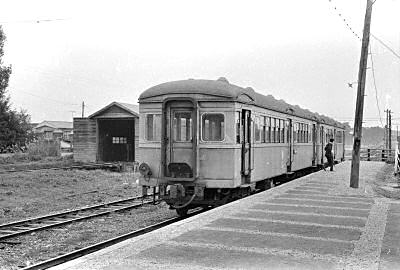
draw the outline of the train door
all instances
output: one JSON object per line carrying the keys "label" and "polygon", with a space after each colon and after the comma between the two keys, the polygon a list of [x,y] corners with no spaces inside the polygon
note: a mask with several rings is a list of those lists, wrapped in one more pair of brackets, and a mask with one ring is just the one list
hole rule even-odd
{"label": "train door", "polygon": [[244,110],[243,108],[241,116],[241,129],[243,133],[242,148],[242,163],[241,161],[242,184],[250,183],[251,165],[251,138],[252,134],[251,129],[251,111],[249,110]]}
{"label": "train door", "polygon": [[187,101],[170,101],[164,106],[163,129],[163,140],[164,168],[164,175],[168,177],[177,178],[184,178],[188,179],[193,177],[195,173],[196,157],[196,111],[192,103]]}
{"label": "train door", "polygon": [[324,128],[325,127],[321,126],[320,131],[320,135],[321,151],[321,163],[323,166],[324,162],[324,155],[325,139],[325,133]]}
{"label": "train door", "polygon": [[333,145],[334,149],[333,152],[334,156],[334,160],[336,160],[337,147],[336,134],[336,128],[335,130],[334,128],[332,137],[334,140]]}
{"label": "train door", "polygon": [[312,166],[315,166],[317,162],[317,131],[316,124],[313,124],[312,127],[312,137],[313,149],[313,153]]}
{"label": "train door", "polygon": [[292,120],[290,119],[289,118],[286,122],[287,137],[288,149],[288,155],[287,168],[287,172],[291,172],[292,168],[293,156],[293,133],[292,128],[293,130]]}

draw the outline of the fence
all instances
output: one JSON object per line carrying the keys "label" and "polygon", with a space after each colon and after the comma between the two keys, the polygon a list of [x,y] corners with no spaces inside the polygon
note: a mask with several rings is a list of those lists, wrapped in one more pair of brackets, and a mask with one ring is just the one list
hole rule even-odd
{"label": "fence", "polygon": [[[360,160],[365,161],[382,161],[390,163],[394,163],[395,161],[395,150],[391,149],[385,149],[365,148],[361,148],[360,151]],[[351,151],[346,151],[346,156],[344,157],[348,160],[351,160],[352,156],[351,155]]]}

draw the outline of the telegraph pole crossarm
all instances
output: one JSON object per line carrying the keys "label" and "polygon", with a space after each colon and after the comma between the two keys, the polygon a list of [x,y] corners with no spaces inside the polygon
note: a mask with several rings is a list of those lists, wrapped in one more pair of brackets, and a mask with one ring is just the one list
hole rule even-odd
{"label": "telegraph pole crossarm", "polygon": [[356,109],[355,113],[354,130],[354,136],[351,168],[350,187],[357,188],[359,187],[359,178],[360,156],[360,152],[362,132],[363,111],[365,87],[368,52],[372,8],[373,3],[372,0],[367,0],[367,4],[365,17],[361,53],[359,68],[357,94]]}

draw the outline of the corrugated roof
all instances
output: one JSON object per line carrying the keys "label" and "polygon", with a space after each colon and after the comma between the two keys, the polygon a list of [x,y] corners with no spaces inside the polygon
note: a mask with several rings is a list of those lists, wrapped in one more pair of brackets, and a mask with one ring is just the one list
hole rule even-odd
{"label": "corrugated roof", "polygon": [[297,105],[292,105],[287,103],[283,100],[277,100],[271,95],[266,96],[256,92],[251,87],[244,88],[229,83],[226,79],[222,77],[217,80],[196,80],[192,79],[186,80],[167,82],[150,88],[142,93],[139,98],[139,102],[140,102],[147,98],[160,96],[168,94],[179,94],[183,95],[188,94],[203,94],[226,98],[231,100],[240,102],[239,98],[242,94],[248,96],[254,103],[254,105],[279,112],[292,114],[292,115],[312,120],[316,120],[320,122],[340,127],[345,127],[341,123],[331,118],[302,108]]}

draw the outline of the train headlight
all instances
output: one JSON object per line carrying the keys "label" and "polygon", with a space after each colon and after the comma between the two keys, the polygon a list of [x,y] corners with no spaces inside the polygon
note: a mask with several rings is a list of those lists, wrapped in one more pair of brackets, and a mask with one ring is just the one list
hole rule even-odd
{"label": "train headlight", "polygon": [[145,177],[150,177],[152,174],[152,172],[148,164],[144,163],[141,163],[139,167],[139,170],[140,174],[144,176]]}

